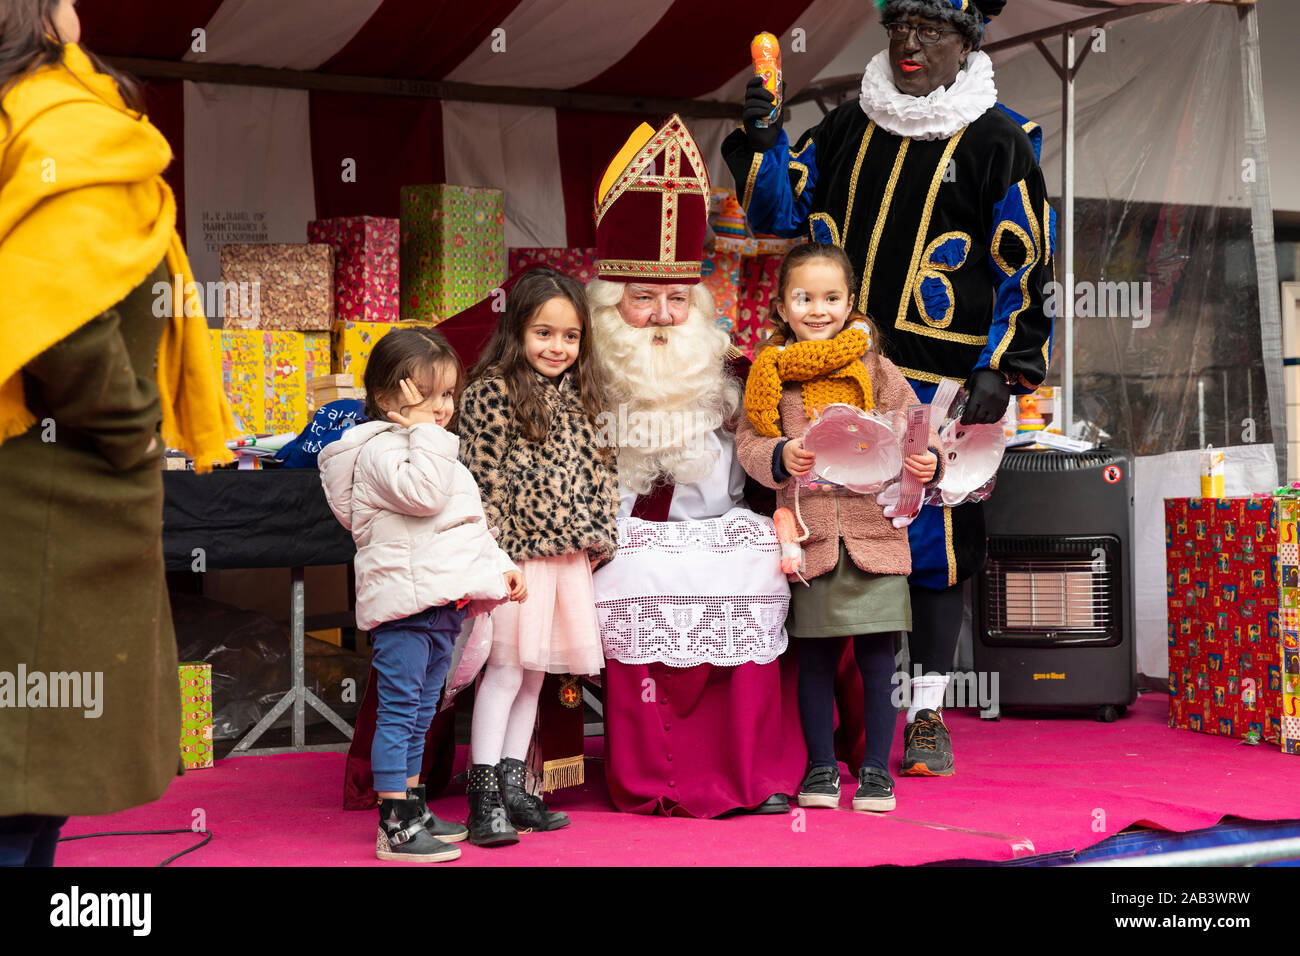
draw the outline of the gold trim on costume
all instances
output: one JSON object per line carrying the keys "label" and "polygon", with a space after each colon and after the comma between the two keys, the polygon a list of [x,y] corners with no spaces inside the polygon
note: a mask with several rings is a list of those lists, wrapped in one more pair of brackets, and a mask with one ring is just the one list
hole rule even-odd
{"label": "gold trim on costume", "polygon": [[665,183],[661,205],[661,248],[660,257],[661,261],[672,261],[675,257],[679,217],[678,212],[678,181],[681,170],[681,149],[674,143],[669,143],[665,152],[664,175]]}
{"label": "gold trim on costume", "polygon": [[[930,242],[922,256],[922,269],[917,274],[912,284],[912,296],[922,320],[931,328],[940,329],[946,328],[950,325],[955,313],[955,292],[951,283],[943,273],[955,271],[965,264],[973,241],[971,235],[958,231],[951,231],[942,234]],[[929,314],[922,295],[921,287],[928,278],[935,278],[943,283],[949,299],[949,305],[943,318],[937,320]],[[964,245],[960,261],[953,265],[935,261],[934,256],[942,245],[953,239],[959,239]]]}
{"label": "gold trim on costume", "polygon": [[810,147],[814,145],[814,137],[809,136],[803,147],[797,151],[790,152],[790,158],[795,159],[799,159]]}
{"label": "gold trim on costume", "polygon": [[951,159],[963,137],[967,126],[950,138],[933,175],[916,238],[912,257],[900,299],[894,328],[934,338],[968,344],[982,344],[988,338],[949,332],[921,323],[910,322],[907,318],[913,285],[916,281],[926,237],[932,220],[935,202]]}
{"label": "gold trim on costume", "polygon": [[696,261],[628,260],[597,260],[597,269],[603,274],[614,274],[634,278],[652,276],[658,274],[687,277],[699,277],[701,273],[701,263]]}
{"label": "gold trim on costume", "polygon": [[900,146],[876,219],[863,272],[858,301],[858,309],[863,312],[867,312],[867,303],[876,254],[893,197],[911,141],[911,138],[904,138]]}
{"label": "gold trim on costume", "polygon": [[[995,231],[991,245],[991,254],[994,261],[1007,277],[1013,276],[1027,265],[1033,259],[1033,240],[1020,225],[1009,220],[1005,220],[1000,223]],[[1022,242],[1025,252],[1024,261],[1019,267],[1012,267],[999,252],[999,247],[1005,233],[1011,233]]]}
{"label": "gold trim on costume", "polygon": [[948,565],[948,583],[951,587],[957,583],[957,564],[953,542],[952,509],[944,505],[944,527],[946,554]]}
{"label": "gold trim on costume", "polygon": [[837,225],[833,219],[829,214],[822,212],[818,212],[810,215],[809,220],[809,230],[810,238],[814,238],[812,230],[812,223],[820,221],[825,223],[831,232],[833,245],[842,246],[841,237]]}
{"label": "gold trim on costume", "polygon": [[841,237],[846,243],[849,232],[849,226],[854,205],[856,189],[862,164],[876,126],[875,121],[870,121],[862,139],[851,176],[848,197],[847,205]]}
{"label": "gold trim on costume", "polygon": [[742,197],[742,206],[747,212],[751,201],[755,181],[763,160],[765,153],[755,153],[752,158],[751,165],[746,181]]}
{"label": "gold trim on costume", "polygon": [[[947,277],[938,271],[926,270],[918,273],[912,288],[912,296],[922,320],[930,327],[936,329],[945,329],[950,325],[955,313],[955,293],[951,283]],[[929,279],[936,279],[942,283],[949,299],[949,304],[942,319],[936,319],[930,315],[922,294],[921,285]]]}
{"label": "gold trim on costume", "polygon": [[928,372],[897,366],[900,372],[907,378],[934,384],[939,384],[945,377],[934,373]]}
{"label": "gold trim on costume", "polygon": [[1042,255],[1042,234],[1036,213],[1029,198],[1026,182],[1022,180],[1017,184],[1022,200],[1022,206],[1030,225],[1033,244],[1033,257],[1026,262],[1021,277],[1022,306],[1010,314],[1006,331],[990,359],[990,368],[998,369],[1001,358],[1014,338],[1017,316],[1028,308],[1031,300],[1029,292],[1029,277]]}
{"label": "gold trim on costume", "polygon": [[791,161],[787,164],[789,168],[799,171],[800,177],[796,186],[794,187],[793,194],[796,199],[800,197],[803,191],[806,186],[809,175],[809,170],[807,166],[799,162]]}

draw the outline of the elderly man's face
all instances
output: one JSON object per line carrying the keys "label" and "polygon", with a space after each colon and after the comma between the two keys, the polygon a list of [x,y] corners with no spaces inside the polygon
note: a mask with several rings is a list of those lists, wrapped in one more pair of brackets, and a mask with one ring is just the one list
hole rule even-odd
{"label": "elderly man's face", "polygon": [[618,311],[625,322],[631,327],[642,328],[649,326],[676,326],[685,323],[689,315],[691,286],[687,285],[668,285],[627,283],[623,297],[618,305]]}
{"label": "elderly man's face", "polygon": [[[909,16],[896,19],[885,26],[890,33],[890,61],[895,84],[900,92],[913,96],[926,96],[942,86],[949,87],[963,67],[970,47],[963,35],[947,22],[925,17]],[[920,36],[934,37],[936,31],[940,34],[936,43],[921,42]],[[904,24],[915,29],[906,31],[890,29],[893,24]]]}

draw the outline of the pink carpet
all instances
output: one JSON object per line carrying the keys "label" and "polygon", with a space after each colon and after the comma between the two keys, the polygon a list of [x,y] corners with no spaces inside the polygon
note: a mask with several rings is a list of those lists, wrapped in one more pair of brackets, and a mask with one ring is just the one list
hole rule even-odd
{"label": "pink carpet", "polygon": [[[606,796],[601,762],[588,760],[586,786],[556,795],[550,804],[570,814],[573,826],[552,834],[525,834],[518,846],[488,850],[468,846],[452,866],[505,865],[821,865],[912,864],[961,858],[991,860],[1088,847],[1136,822],[1177,832],[1207,827],[1230,815],[1256,820],[1300,819],[1300,760],[1270,745],[1246,746],[1234,740],[1167,728],[1167,697],[1149,693],[1124,718],[1109,726],[1086,718],[1031,719],[1006,716],[999,722],[981,722],[973,712],[950,713],[958,773],[948,778],[898,778],[898,810],[887,814],[854,813],[849,807],[855,785],[847,774],[841,809],[796,811],[792,815],[703,820],[635,816],[614,812]],[[375,813],[341,811],[343,762],[341,753],[227,759],[177,780],[159,802],[109,816],[72,819],[63,834],[189,827],[200,810],[214,836],[211,843],[172,866],[384,865],[374,858]],[[61,866],[151,866],[195,841],[189,835],[92,839],[61,844],[56,861]],[[432,809],[444,818],[465,818],[464,794],[436,799]],[[601,739],[588,739],[589,757],[601,754]]]}

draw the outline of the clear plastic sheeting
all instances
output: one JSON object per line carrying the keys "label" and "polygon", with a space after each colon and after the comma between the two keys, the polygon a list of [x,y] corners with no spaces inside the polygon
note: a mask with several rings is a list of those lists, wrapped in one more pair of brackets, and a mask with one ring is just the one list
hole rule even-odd
{"label": "clear plastic sheeting", "polygon": [[[1153,676],[1167,674],[1163,498],[1200,494],[1196,478],[1197,450],[1209,444],[1226,449],[1229,495],[1270,490],[1277,481],[1273,409],[1283,409],[1278,317],[1271,293],[1261,303],[1260,280],[1274,267],[1271,241],[1252,232],[1252,201],[1266,195],[1267,157],[1250,105],[1261,100],[1257,70],[1248,69],[1257,51],[1238,9],[1217,5],[1173,6],[1076,34],[1076,56],[1087,51],[1075,83],[1074,407],[1077,436],[1110,433],[1109,443],[1134,454],[1137,653],[1140,672]],[[1038,49],[1029,47],[996,56],[1000,100],[1044,126],[1043,170],[1058,211],[1062,192],[1062,81]],[[1064,370],[1064,300],[1060,300],[1048,384],[1061,384]],[[1072,293],[1057,247],[1058,299]],[[1060,38],[1044,41],[1049,52],[1062,61]]]}
{"label": "clear plastic sheeting", "polygon": [[[1077,52],[1089,51],[1076,79],[1076,240],[1072,290],[1057,256],[1057,322],[1049,384],[1062,381],[1065,295],[1075,302],[1074,416],[1112,435],[1111,444],[1143,456],[1216,445],[1271,444],[1273,435],[1261,341],[1259,288],[1252,234],[1249,181],[1258,175],[1258,162],[1246,149],[1238,11],[1218,5],[1163,9],[1076,36]],[[1001,99],[1045,127],[1043,167],[1055,205],[1061,194],[1062,82],[1036,48],[1019,49],[997,67]],[[1048,40],[1047,47],[1059,60],[1061,42]]]}
{"label": "clear plastic sheeting", "polygon": [[[171,592],[171,608],[180,661],[206,662],[212,666],[213,695],[212,708],[214,741],[238,740],[278,703],[292,684],[290,639],[284,628],[264,615],[195,596]],[[369,657],[308,637],[305,641],[305,677],[307,689],[329,704],[348,724],[354,724],[369,668]],[[273,724],[276,729],[292,726],[292,707]],[[306,707],[306,724],[325,723],[325,718]],[[344,701],[345,680],[351,679],[354,692]]]}

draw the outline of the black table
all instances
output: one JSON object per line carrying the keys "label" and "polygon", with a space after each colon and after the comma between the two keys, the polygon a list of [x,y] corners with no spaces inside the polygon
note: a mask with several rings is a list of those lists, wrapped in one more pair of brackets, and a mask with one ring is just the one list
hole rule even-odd
{"label": "black table", "polygon": [[[349,564],[356,553],[352,536],[337,522],[325,499],[318,472],[313,469],[270,469],[257,471],[220,470],[206,475],[177,471],[164,471],[163,548],[167,571],[279,567],[291,568],[290,610],[293,687],[236,745],[230,755],[346,750],[346,745],[305,745],[305,706],[309,705],[351,740],[352,728],[305,686],[305,566]],[[292,704],[292,746],[284,748],[250,748]]]}

